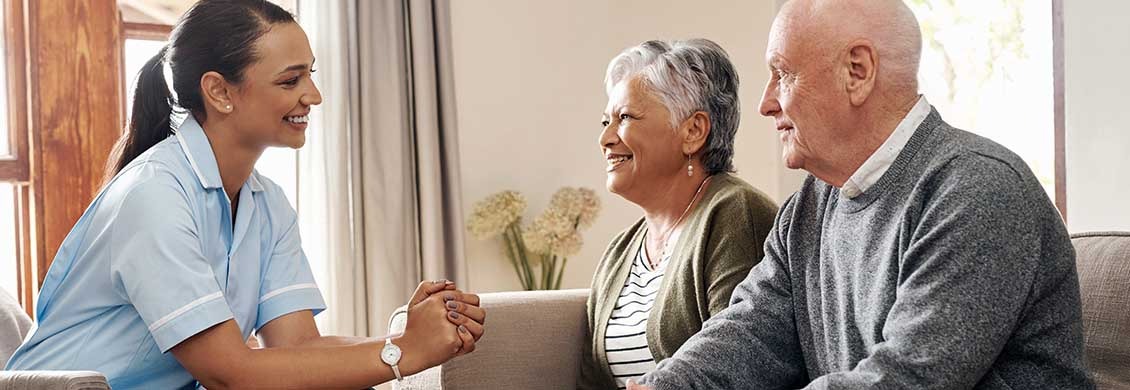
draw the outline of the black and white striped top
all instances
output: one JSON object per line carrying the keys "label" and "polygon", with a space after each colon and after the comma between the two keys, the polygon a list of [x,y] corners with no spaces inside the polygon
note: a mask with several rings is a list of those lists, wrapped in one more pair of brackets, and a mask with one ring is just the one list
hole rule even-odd
{"label": "black and white striped top", "polygon": [[646,337],[647,320],[662,281],[665,267],[669,260],[669,255],[663,257],[657,268],[651,269],[642,244],[632,265],[631,273],[622,289],[608,323],[605,339],[605,349],[612,373],[620,389],[625,389],[628,379],[638,381],[640,377],[656,368],[656,364],[651,354]]}

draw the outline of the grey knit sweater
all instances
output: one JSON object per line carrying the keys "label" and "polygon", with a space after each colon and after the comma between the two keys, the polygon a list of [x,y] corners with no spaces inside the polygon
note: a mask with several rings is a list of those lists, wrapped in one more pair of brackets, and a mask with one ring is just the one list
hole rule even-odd
{"label": "grey knit sweater", "polygon": [[1016,155],[989,140],[948,126],[934,110],[917,130],[891,167],[873,187],[854,199],[839,196],[838,189],[811,177],[783,206],[765,244],[765,258],[733,292],[731,306],[706,322],[702,331],[688,340],[673,357],[665,360],[642,381],[656,389],[983,389],[1093,389],[1084,367],[1080,300],[1074,251],[1060,218],[1031,171]]}

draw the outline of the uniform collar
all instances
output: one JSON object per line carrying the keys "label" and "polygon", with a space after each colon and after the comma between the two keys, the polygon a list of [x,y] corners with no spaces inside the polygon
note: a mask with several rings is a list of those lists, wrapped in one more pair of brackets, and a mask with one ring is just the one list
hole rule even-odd
{"label": "uniform collar", "polygon": [[[202,187],[206,189],[222,189],[222,182],[213,150],[204,130],[190,113],[180,125],[175,133],[181,147]],[[262,192],[263,188],[258,176],[258,172],[253,170],[246,184],[252,192]]]}

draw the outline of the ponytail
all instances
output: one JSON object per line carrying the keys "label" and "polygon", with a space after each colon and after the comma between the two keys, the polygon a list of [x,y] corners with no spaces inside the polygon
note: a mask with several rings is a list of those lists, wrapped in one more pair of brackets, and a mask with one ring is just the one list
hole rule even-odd
{"label": "ponytail", "polygon": [[164,69],[165,59],[169,46],[165,46],[152,58],[145,63],[137,77],[133,99],[130,119],[127,131],[117,143],[111,156],[107,169],[107,178],[113,177],[134,159],[156,144],[173,134],[173,130],[170,117],[173,111],[174,100],[165,80]]}

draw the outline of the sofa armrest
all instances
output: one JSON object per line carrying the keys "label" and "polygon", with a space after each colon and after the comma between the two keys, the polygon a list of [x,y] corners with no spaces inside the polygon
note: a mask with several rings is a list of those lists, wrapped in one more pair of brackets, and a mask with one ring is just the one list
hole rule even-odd
{"label": "sofa armrest", "polygon": [[0,390],[106,390],[110,389],[104,376],[98,372],[88,371],[0,371]]}
{"label": "sofa armrest", "polygon": [[[404,382],[394,384],[395,389],[411,390],[422,389],[501,389],[505,388],[575,389],[581,353],[587,326],[586,303],[589,289],[570,290],[488,293],[480,295],[481,305],[487,312],[484,335],[477,344],[475,352],[406,378]],[[390,321],[389,333],[401,333],[404,326],[403,315],[394,314]]]}

